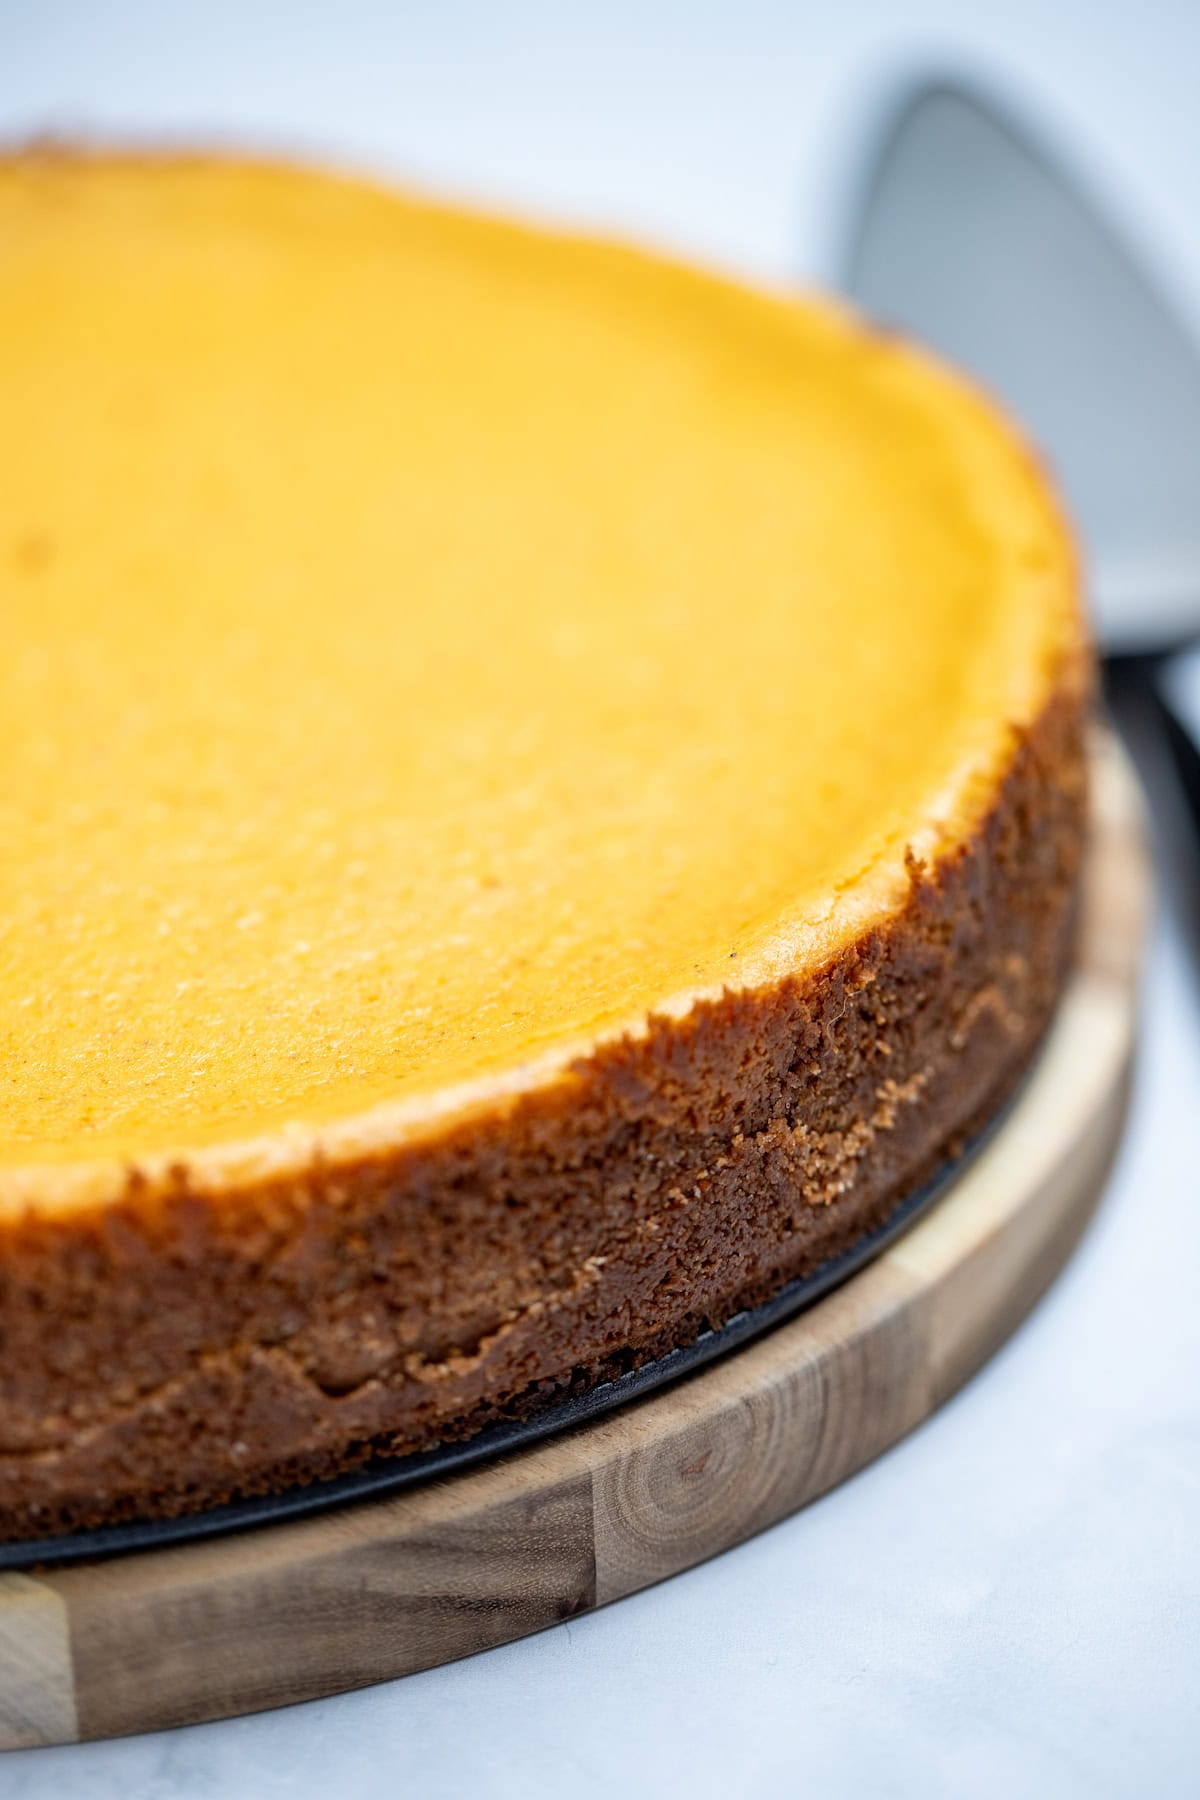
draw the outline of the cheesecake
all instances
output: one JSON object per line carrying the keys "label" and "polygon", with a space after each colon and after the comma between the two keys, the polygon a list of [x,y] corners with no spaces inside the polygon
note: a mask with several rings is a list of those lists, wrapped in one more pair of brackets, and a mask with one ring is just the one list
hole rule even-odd
{"label": "cheesecake", "polygon": [[10,1539],[186,1511],[306,1483],[532,1415],[696,1338],[855,1245],[993,1116],[1034,1056],[1066,972],[1087,808],[1084,739],[1093,678],[1071,538],[1045,473],[994,404],[928,356],[819,299],[763,291],[626,246],[442,207],[329,172],[236,158],[30,150],[0,162],[0,1523]]}

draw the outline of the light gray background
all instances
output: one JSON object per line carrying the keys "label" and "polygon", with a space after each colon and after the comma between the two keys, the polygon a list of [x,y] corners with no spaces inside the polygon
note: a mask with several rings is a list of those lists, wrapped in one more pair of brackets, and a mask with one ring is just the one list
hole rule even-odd
{"label": "light gray background", "polygon": [[[1200,1790],[1200,1003],[1178,934],[1168,919],[1159,927],[1148,976],[1145,1045],[1131,1134],[1099,1217],[1069,1269],[1027,1326],[962,1396],[886,1458],[803,1514],[705,1568],[534,1640],[375,1690],[267,1716],[111,1744],[11,1756],[0,1763],[0,1794],[17,1797],[340,1797],[568,1794],[728,1796],[1186,1795]],[[826,268],[857,122],[891,71],[929,56],[990,71],[1047,108],[1109,189],[1200,328],[1200,5],[1030,0],[1026,4],[702,3],[415,4],[0,0],[0,135],[91,128],[322,150],[438,188],[613,227],[776,280]]]}

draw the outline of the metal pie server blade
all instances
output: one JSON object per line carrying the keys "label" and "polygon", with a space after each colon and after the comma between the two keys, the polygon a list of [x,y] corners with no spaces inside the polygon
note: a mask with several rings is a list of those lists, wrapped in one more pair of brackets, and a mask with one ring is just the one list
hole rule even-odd
{"label": "metal pie server blade", "polygon": [[1200,631],[1200,356],[1159,292],[1091,201],[1024,128],[969,89],[939,80],[912,91],[895,113],[879,145],[849,245],[845,289],[870,311],[925,341],[983,379],[1020,418],[1061,481],[1088,548],[1099,636],[1107,649],[1157,649]]}
{"label": "metal pie server blade", "polygon": [[[1161,292],[1088,194],[1024,125],[972,87],[938,77],[909,88],[878,137],[847,240],[842,286],[855,301],[878,318],[918,338],[979,377],[1021,421],[1062,487],[1084,542],[1091,598],[1110,692],[1127,716],[1131,702],[1185,791],[1196,781],[1197,759],[1162,676],[1170,654],[1200,635],[1200,354]],[[1189,885],[1200,875],[1200,837],[1187,826]],[[1174,828],[1200,812],[1194,791],[1190,808],[1173,809]]]}

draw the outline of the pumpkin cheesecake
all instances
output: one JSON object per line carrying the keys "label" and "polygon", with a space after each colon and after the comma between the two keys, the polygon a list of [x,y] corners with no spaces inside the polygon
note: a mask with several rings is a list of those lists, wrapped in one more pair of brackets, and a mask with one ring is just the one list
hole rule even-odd
{"label": "pumpkin cheesecake", "polygon": [[686,1343],[868,1234],[996,1110],[1032,1057],[1064,977],[1086,810],[1083,740],[1091,678],[1071,542],[1044,475],[993,406],[938,364],[822,302],[760,292],[629,249],[432,206],[319,172],[215,158],[28,152],[0,162],[0,1527],[18,1537],[206,1506],[472,1434]]}

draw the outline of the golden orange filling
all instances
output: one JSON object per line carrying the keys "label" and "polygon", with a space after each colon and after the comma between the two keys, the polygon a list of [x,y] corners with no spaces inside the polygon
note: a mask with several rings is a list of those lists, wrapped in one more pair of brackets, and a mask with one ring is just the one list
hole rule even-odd
{"label": "golden orange filling", "polygon": [[555,1059],[693,996],[817,962],[903,894],[905,846],[928,857],[969,831],[1076,629],[1070,549],[1039,477],[987,406],[923,357],[864,334],[829,307],[756,293],[610,245],[555,237],[390,197],[353,181],[230,161],[24,157],[0,168],[0,1181],[34,1165],[119,1161],[353,1119],[395,1102],[399,1130],[461,1085]]}

